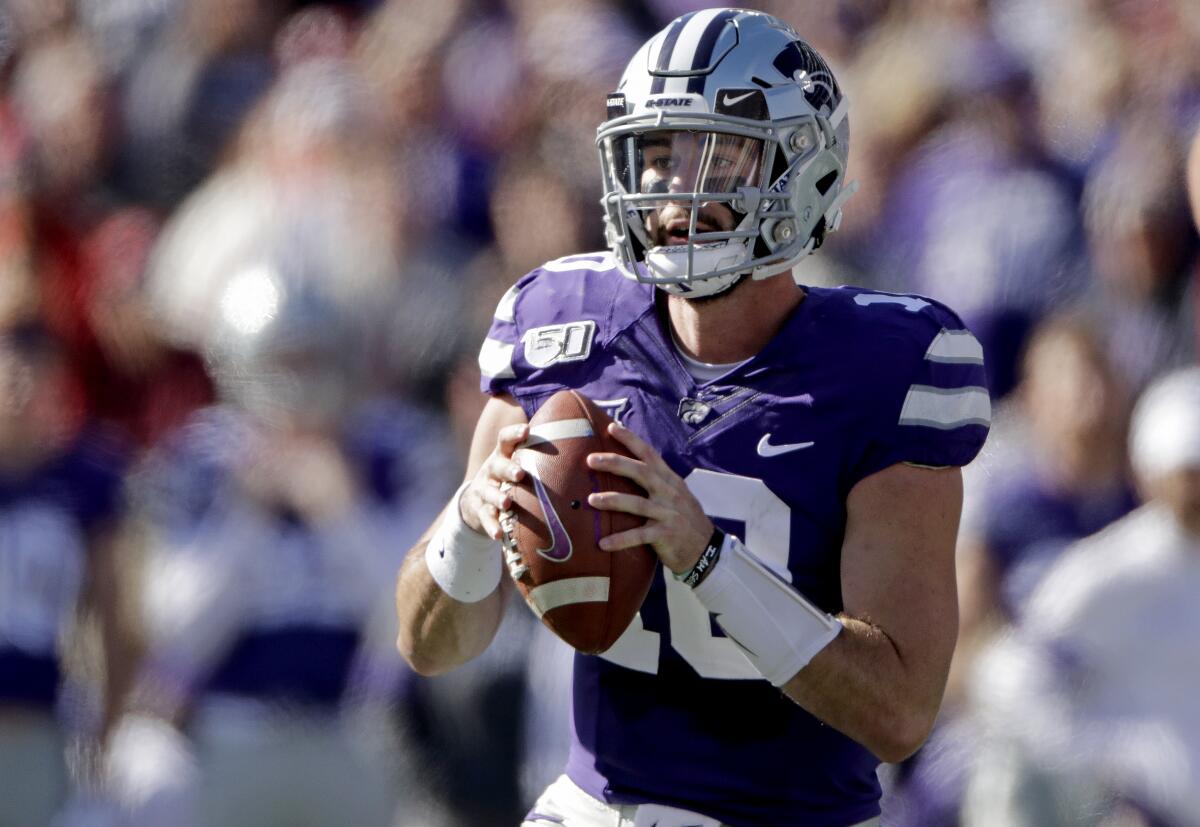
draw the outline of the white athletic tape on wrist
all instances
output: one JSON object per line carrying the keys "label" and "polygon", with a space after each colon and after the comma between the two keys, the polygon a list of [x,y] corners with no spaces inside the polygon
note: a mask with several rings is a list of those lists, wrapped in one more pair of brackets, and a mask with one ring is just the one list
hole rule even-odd
{"label": "white athletic tape on wrist", "polygon": [[775,686],[782,686],[840,633],[842,626],[836,619],[813,604],[771,571],[748,551],[737,538],[727,534],[717,563],[693,592],[709,612],[713,613],[726,635],[738,645],[757,670]]}
{"label": "white athletic tape on wrist", "polygon": [[427,544],[425,552],[426,565],[433,579],[446,594],[462,603],[474,603],[482,600],[495,591],[500,582],[502,565],[495,540],[472,530],[462,518],[459,503],[462,494],[468,486],[468,482],[457,491],[439,527]]}

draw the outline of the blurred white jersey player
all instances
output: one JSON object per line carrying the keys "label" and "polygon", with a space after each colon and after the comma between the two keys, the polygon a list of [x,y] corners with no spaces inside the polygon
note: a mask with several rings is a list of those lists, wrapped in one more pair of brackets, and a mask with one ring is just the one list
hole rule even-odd
{"label": "blurred white jersey player", "polygon": [[1200,368],[1192,367],[1163,377],[1146,391],[1135,410],[1130,439],[1130,457],[1147,501],[1144,506],[1065,552],[1036,591],[1015,637],[990,655],[979,678],[984,708],[996,730],[1003,734],[982,757],[968,796],[968,825],[1098,823],[1111,812],[1119,813],[1123,824],[1200,825],[1200,707],[1195,703],[1200,670],[1200,514]]}
{"label": "blurred white jersey player", "polygon": [[[183,823],[181,809],[200,825],[390,825],[398,784],[384,750],[369,751],[361,730],[350,726],[367,707],[386,713],[402,672],[391,645],[389,572],[397,565],[397,537],[415,537],[453,484],[443,471],[423,458],[445,455],[441,428],[425,414],[398,401],[369,401],[371,330],[368,307],[329,287],[322,272],[290,251],[277,251],[231,275],[217,303],[218,318],[209,335],[209,355],[223,404],[202,412],[156,453],[139,486],[155,531],[155,549],[146,571],[144,611],[151,644],[130,711],[115,740],[110,763],[115,787],[143,823]],[[153,753],[176,767],[148,780],[140,773]],[[163,800],[176,809],[166,815],[156,809]]]}

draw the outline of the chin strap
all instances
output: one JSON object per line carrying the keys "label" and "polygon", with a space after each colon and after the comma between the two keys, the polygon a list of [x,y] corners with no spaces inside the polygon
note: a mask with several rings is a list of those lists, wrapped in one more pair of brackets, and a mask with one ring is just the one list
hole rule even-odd
{"label": "chin strap", "polygon": [[826,233],[833,232],[839,228],[842,218],[842,207],[859,188],[859,181],[851,181],[843,187],[824,214],[826,225]]}
{"label": "chin strap", "polygon": [[828,122],[831,128],[835,130],[845,118],[848,112],[848,97],[843,95],[838,104],[828,118]]}

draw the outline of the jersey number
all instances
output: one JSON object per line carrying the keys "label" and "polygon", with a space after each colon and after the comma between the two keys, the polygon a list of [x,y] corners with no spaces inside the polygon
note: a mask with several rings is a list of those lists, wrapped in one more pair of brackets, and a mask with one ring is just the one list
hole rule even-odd
{"label": "jersey number", "polygon": [[[792,582],[787,566],[790,543],[790,512],[787,505],[759,479],[696,468],[686,479],[687,485],[709,516],[742,522],[746,526],[743,541],[764,563],[787,581]],[[703,677],[715,679],[762,679],[757,671],[729,639],[712,635],[710,615],[687,586],[664,573],[672,648]],[[639,612],[624,633],[602,657],[627,668],[653,674],[658,672],[661,634],[645,629]]]}

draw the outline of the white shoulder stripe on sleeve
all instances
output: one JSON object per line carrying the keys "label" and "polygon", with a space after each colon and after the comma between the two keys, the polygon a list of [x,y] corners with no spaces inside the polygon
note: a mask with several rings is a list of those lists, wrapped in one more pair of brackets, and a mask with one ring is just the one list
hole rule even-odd
{"label": "white shoulder stripe on sleeve", "polygon": [[933,427],[942,430],[949,430],[968,425],[990,425],[991,415],[990,396],[984,387],[968,387],[949,389],[920,385],[911,385],[900,413],[899,424]]}
{"label": "white shoulder stripe on sleeve", "polygon": [[514,284],[506,292],[499,301],[494,314],[494,319],[511,323],[515,321],[515,302],[520,289]]}
{"label": "white shoulder stripe on sleeve", "polygon": [[951,330],[943,329],[931,343],[925,355],[925,359],[933,362],[959,364],[983,364],[984,358],[982,346],[969,330]]}
{"label": "white shoulder stripe on sleeve", "polygon": [[491,338],[485,338],[478,357],[478,363],[484,377],[493,378],[513,378],[515,374],[512,368],[512,361],[514,346]]}

